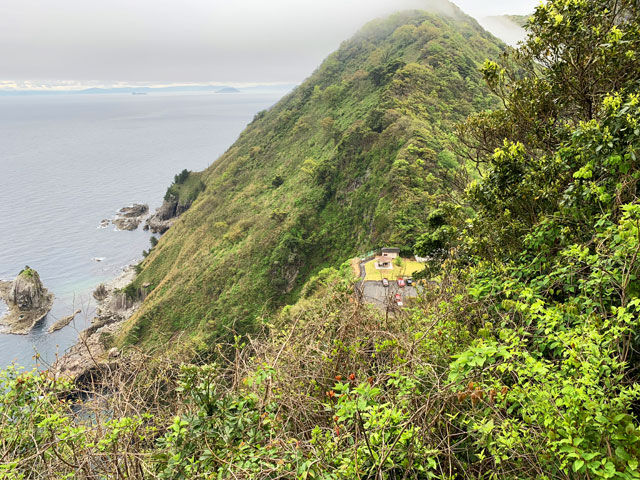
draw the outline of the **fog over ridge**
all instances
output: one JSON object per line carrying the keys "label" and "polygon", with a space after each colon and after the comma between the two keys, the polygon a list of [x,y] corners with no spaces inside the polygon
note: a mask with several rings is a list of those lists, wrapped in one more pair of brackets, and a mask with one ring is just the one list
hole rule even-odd
{"label": "fog over ridge", "polygon": [[[0,66],[0,88],[40,88],[61,85],[71,89],[78,85],[216,83],[260,82],[264,83],[297,82],[304,78],[330,53],[368,21],[403,9],[432,9],[447,3],[440,0],[186,0],[179,1],[155,0],[57,0],[53,2],[38,0],[3,0],[3,14],[0,18],[0,47],[4,53]],[[456,2],[464,11],[477,17],[506,13],[519,14],[531,12],[538,0],[486,0],[461,0]]]}

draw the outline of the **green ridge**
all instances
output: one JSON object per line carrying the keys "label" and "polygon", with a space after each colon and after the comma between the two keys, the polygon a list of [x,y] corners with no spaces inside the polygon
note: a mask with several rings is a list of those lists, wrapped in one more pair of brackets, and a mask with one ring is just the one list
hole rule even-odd
{"label": "green ridge", "polygon": [[306,278],[324,266],[337,264],[363,251],[390,244],[399,246],[410,255],[419,243],[421,251],[442,246],[426,237],[445,222],[447,209],[437,211],[438,222],[432,222],[435,208],[455,199],[458,188],[466,183],[457,172],[460,161],[454,127],[471,113],[493,107],[494,99],[484,85],[478,66],[486,57],[497,58],[504,45],[454,7],[450,17],[415,10],[372,22],[328,57],[311,77],[268,111],[260,112],[228,151],[200,176],[206,187],[189,211],[172,228],[144,262],[137,284],[150,283],[153,291],[127,329],[127,342],[158,342],[182,330],[204,341],[231,332],[249,332],[263,315],[295,299]]}

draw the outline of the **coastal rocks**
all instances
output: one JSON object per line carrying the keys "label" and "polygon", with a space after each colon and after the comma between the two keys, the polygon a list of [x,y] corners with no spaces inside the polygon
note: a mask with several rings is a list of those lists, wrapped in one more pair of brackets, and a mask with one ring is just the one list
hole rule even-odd
{"label": "coastal rocks", "polygon": [[140,224],[142,220],[141,218],[117,218],[113,220],[113,224],[115,225],[118,230],[131,231],[136,230]]}
{"label": "coastal rocks", "polygon": [[148,205],[144,204],[136,204],[120,209],[116,217],[112,222],[118,230],[126,230],[131,231],[137,229],[140,224],[149,211]]}
{"label": "coastal rocks", "polygon": [[118,215],[122,217],[128,218],[132,218],[139,217],[146,215],[149,211],[149,206],[146,204],[133,204],[132,206],[124,207],[118,211]]}
{"label": "coastal rocks", "polygon": [[57,321],[48,329],[48,333],[52,333],[63,328],[73,321],[75,318],[75,316],[81,313],[81,310],[76,310],[74,313],[68,316],[63,317]]}
{"label": "coastal rocks", "polygon": [[193,200],[181,201],[175,196],[171,195],[156,211],[155,213],[149,216],[149,207],[145,204],[136,204],[120,209],[114,219],[110,220],[106,219],[101,221],[99,228],[104,228],[110,224],[114,224],[117,230],[131,231],[136,230],[146,217],[144,230],[149,230],[153,233],[158,234],[163,234],[170,228],[179,216],[191,207]]}
{"label": "coastal rocks", "polygon": [[99,302],[103,300],[107,297],[108,293],[106,286],[103,284],[101,284],[94,290],[93,295],[94,299],[98,301]]}
{"label": "coastal rocks", "polygon": [[151,218],[145,223],[144,230],[151,230],[152,233],[157,234],[163,234],[172,226],[175,219],[174,218],[167,220],[163,221]]}
{"label": "coastal rocks", "polygon": [[122,290],[134,280],[136,275],[134,266],[130,266],[125,269],[121,275],[111,282],[99,285],[94,294],[94,298],[99,301],[96,310],[96,316],[92,321],[91,326],[80,334],[78,342],[52,365],[51,373],[57,378],[62,377],[78,380],[90,376],[92,371],[100,367],[101,362],[117,357],[120,353],[116,350],[108,349],[109,343],[107,339],[116,334],[126,320],[135,312],[139,305],[126,302],[122,302]]}
{"label": "coastal rocks", "polygon": [[8,306],[9,311],[0,319],[0,323],[8,327],[8,333],[19,334],[27,334],[37,322],[46,316],[53,305],[54,296],[44,287],[37,272],[26,265],[13,282],[0,282],[0,296]]}
{"label": "coastal rocks", "polygon": [[144,229],[153,231],[151,233],[161,234],[165,233],[172,225],[177,217],[189,209],[193,202],[189,201],[182,203],[174,196],[170,196],[169,199],[164,201],[161,207],[157,209],[155,213],[149,217],[145,223]]}
{"label": "coastal rocks", "polygon": [[0,299],[4,301],[6,303],[9,295],[10,289],[11,291],[12,282],[2,281],[0,281]]}

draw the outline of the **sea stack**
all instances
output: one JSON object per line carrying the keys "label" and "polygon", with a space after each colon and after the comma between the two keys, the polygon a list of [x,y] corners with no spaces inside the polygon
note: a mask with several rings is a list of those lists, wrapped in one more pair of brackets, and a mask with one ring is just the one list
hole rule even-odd
{"label": "sea stack", "polygon": [[7,303],[17,306],[20,311],[29,311],[41,308],[48,302],[48,294],[43,286],[38,273],[27,265],[20,273],[17,278],[13,282],[7,299]]}
{"label": "sea stack", "polygon": [[54,297],[43,285],[37,271],[26,265],[13,282],[0,282],[0,296],[7,304],[9,311],[4,317],[0,318],[0,323],[9,327],[9,333],[20,334],[27,334],[35,324],[47,315],[53,304]]}

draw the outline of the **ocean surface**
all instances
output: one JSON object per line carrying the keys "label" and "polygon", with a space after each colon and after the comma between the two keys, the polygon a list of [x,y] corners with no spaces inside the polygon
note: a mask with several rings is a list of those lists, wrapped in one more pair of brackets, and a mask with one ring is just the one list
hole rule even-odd
{"label": "ocean surface", "polygon": [[[274,104],[282,94],[236,94],[118,95],[81,95],[18,97],[0,97],[0,279],[12,280],[26,264],[37,270],[44,284],[56,297],[53,309],[28,335],[0,334],[0,369],[14,362],[29,369],[36,364],[35,353],[39,354],[41,367],[53,361],[76,341],[79,332],[89,325],[94,309],[91,293],[97,285],[118,275],[123,267],[142,259],[142,250],[149,248],[149,233],[140,228],[134,232],[116,231],[113,226],[98,228],[102,219],[112,218],[120,208],[135,203],[148,203],[152,211],[159,206],[173,176],[184,168],[196,171],[206,168],[228,148],[257,112]],[[68,327],[51,334],[46,329],[58,319],[77,309],[83,311]],[[0,314],[7,308],[0,301]]]}

